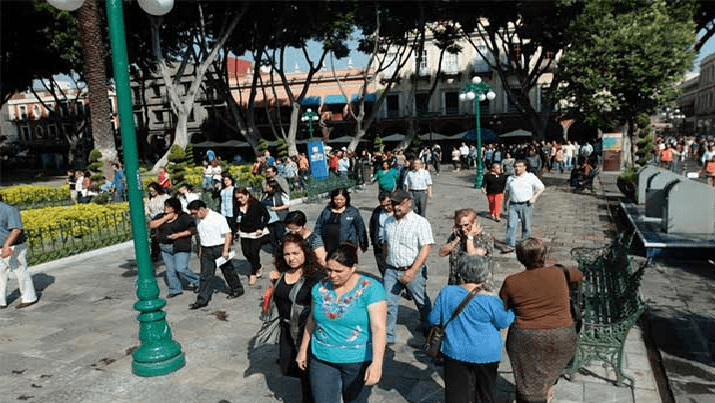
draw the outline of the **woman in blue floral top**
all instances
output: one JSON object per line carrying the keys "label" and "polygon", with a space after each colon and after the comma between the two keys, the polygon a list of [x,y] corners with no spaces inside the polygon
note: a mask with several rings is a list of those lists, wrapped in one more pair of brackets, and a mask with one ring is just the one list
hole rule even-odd
{"label": "woman in blue floral top", "polygon": [[[357,247],[347,243],[341,245],[327,257],[328,281],[320,281],[312,288],[312,303],[311,314],[306,325],[296,362],[301,369],[309,368],[312,392],[316,403],[337,403],[341,394],[344,403],[367,402],[371,388],[364,388],[378,383],[381,377],[386,335],[386,304],[384,288],[378,280],[357,273]],[[312,354],[308,360],[308,350]]]}

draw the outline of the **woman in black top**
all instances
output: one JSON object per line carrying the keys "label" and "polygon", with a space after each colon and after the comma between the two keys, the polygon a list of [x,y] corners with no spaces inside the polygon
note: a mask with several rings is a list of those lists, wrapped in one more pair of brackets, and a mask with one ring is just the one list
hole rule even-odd
{"label": "woman in black top", "polygon": [[501,164],[497,163],[493,163],[489,172],[484,175],[481,189],[483,193],[486,193],[488,198],[490,215],[492,219],[498,222],[500,218],[503,196],[507,178],[508,176],[503,174],[501,170]]}
{"label": "woman in black top", "polygon": [[243,254],[251,265],[251,272],[248,283],[253,286],[262,275],[262,268],[260,260],[260,250],[263,243],[263,238],[267,233],[267,227],[270,217],[268,210],[245,188],[241,187],[234,189],[233,194],[234,201],[233,206],[234,210],[233,215],[236,221],[241,242],[241,248]]}
{"label": "woman in black top", "polygon": [[275,281],[274,290],[272,294],[272,307],[278,314],[280,322],[279,362],[282,374],[301,378],[302,394],[302,403],[314,402],[307,371],[300,370],[296,364],[297,349],[301,344],[301,340],[306,322],[310,313],[311,303],[311,291],[313,287],[323,276],[322,267],[317,263],[317,259],[307,240],[297,234],[288,234],[283,238],[281,247],[275,256],[275,266],[276,270],[271,273],[271,280]]}
{"label": "woman in black top", "polygon": [[192,247],[191,237],[195,229],[195,222],[193,218],[182,210],[180,201],[176,198],[170,198],[164,201],[164,212],[159,214],[150,221],[150,228],[156,230],[161,254],[166,267],[166,280],[168,287],[167,299],[182,294],[182,285],[179,275],[180,273],[190,283],[193,290],[198,290],[199,282],[199,276],[189,269],[188,264],[190,258]]}
{"label": "woman in black top", "polygon": [[361,214],[356,208],[350,205],[350,195],[348,190],[344,188],[338,188],[331,191],[330,196],[331,200],[329,205],[325,207],[316,221],[314,232],[322,238],[326,253],[328,255],[344,242],[351,242],[355,247],[359,246],[362,251],[366,251],[369,245],[367,234]]}

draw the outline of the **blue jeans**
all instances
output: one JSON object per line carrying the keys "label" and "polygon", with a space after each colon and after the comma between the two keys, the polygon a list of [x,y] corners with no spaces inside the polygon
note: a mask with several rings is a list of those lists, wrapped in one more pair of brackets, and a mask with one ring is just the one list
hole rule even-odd
{"label": "blue jeans", "polygon": [[396,336],[394,330],[397,320],[400,294],[403,289],[407,289],[419,311],[421,323],[428,327],[428,318],[431,308],[431,302],[429,297],[426,292],[427,266],[423,265],[419,274],[415,275],[412,281],[406,284],[402,284],[398,279],[405,273],[389,265],[387,265],[384,277],[384,285],[385,289],[388,294],[387,307],[387,322],[386,341],[393,344],[396,340]]}
{"label": "blue jeans", "polygon": [[528,202],[522,203],[509,202],[508,210],[507,233],[506,241],[509,248],[514,248],[516,243],[515,236],[516,238],[516,232],[517,220],[521,218],[522,230],[522,239],[528,238],[530,235],[531,213],[531,206]]}
{"label": "blue jeans", "polygon": [[320,360],[311,355],[309,367],[309,375],[311,382],[311,388],[315,403],[335,403],[339,402],[339,397],[342,393],[343,403],[358,403],[367,402],[371,391],[371,387],[365,387],[364,377],[366,369],[370,364],[370,362],[347,363],[333,363]]}
{"label": "blue jeans", "polygon": [[166,267],[166,279],[169,293],[177,293],[182,292],[182,285],[178,274],[182,274],[185,279],[191,284],[198,287],[199,283],[199,276],[188,268],[188,264],[190,257],[190,252],[173,252],[173,244],[160,244],[160,249],[162,257]]}

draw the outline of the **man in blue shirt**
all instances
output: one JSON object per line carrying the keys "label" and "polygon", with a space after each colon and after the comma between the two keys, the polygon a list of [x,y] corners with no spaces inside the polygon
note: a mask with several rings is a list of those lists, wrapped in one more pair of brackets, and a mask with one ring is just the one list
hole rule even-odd
{"label": "man in blue shirt", "polygon": [[17,309],[21,309],[32,305],[38,302],[31,276],[27,269],[27,264],[26,257],[27,251],[26,238],[23,232],[21,218],[19,210],[7,204],[1,202],[2,199],[0,195],[0,245],[2,245],[0,252],[0,309],[4,309],[8,306],[6,300],[7,283],[9,272],[14,271],[19,283],[19,287],[22,301],[18,304]]}

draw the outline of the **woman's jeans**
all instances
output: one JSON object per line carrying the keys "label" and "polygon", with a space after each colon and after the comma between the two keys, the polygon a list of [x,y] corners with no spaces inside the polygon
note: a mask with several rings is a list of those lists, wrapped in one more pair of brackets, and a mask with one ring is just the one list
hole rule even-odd
{"label": "woman's jeans", "polygon": [[364,378],[366,369],[370,364],[370,362],[347,363],[333,363],[320,360],[311,355],[309,367],[309,375],[311,382],[311,388],[315,403],[334,403],[339,402],[339,397],[342,393],[343,403],[358,403],[367,402],[371,391],[371,387],[365,387],[365,383]]}
{"label": "woman's jeans", "polygon": [[160,244],[160,249],[162,257],[166,267],[166,279],[168,287],[168,291],[170,294],[182,292],[182,285],[178,274],[182,274],[185,279],[192,285],[199,287],[199,276],[188,268],[188,264],[190,257],[190,252],[173,252],[173,244]]}

